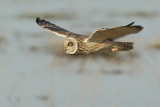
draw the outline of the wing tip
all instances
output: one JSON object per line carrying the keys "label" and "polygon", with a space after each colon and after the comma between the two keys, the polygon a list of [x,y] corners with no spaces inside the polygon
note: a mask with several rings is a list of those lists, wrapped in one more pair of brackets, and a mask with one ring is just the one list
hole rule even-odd
{"label": "wing tip", "polygon": [[40,18],[38,16],[36,19],[36,23],[39,24],[40,20]]}
{"label": "wing tip", "polygon": [[137,25],[133,27],[136,27],[139,31],[139,33],[142,29],[143,31],[143,28],[145,28],[140,25]]}
{"label": "wing tip", "polygon": [[[135,25],[132,27],[137,27],[135,28],[139,29],[139,31],[143,30],[143,28],[145,28],[140,25]],[[136,22],[134,21],[129,24],[125,26],[131,26]]]}
{"label": "wing tip", "polygon": [[143,30],[144,27],[140,26],[139,25],[139,29],[142,30]]}
{"label": "wing tip", "polygon": [[43,27],[47,26],[45,24],[50,22],[43,20],[45,19],[40,19],[38,16],[36,19],[36,22],[39,26]]}
{"label": "wing tip", "polygon": [[132,22],[125,26],[130,26],[134,24],[136,22],[134,21]]}

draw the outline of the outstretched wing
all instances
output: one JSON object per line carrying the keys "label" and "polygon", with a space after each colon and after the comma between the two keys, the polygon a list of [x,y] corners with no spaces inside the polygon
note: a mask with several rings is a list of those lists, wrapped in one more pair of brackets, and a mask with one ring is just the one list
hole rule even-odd
{"label": "outstretched wing", "polygon": [[90,37],[85,41],[88,42],[101,42],[107,40],[107,39],[110,40],[118,39],[119,38],[130,34],[134,34],[139,32],[144,28],[138,25],[134,25],[133,27],[134,22],[131,23],[125,26],[117,27],[108,29],[106,28],[99,29],[94,31]]}
{"label": "outstretched wing", "polygon": [[43,28],[57,35],[61,36],[66,37],[72,34],[73,34],[73,33],[62,28],[58,26],[56,26],[56,25],[44,20],[39,18],[38,16],[36,19],[36,23]]}

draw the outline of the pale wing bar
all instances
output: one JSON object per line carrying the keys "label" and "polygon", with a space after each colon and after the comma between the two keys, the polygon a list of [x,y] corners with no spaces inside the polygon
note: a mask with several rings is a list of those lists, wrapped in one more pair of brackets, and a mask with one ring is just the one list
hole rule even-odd
{"label": "pale wing bar", "polygon": [[73,34],[73,33],[62,28],[58,26],[56,26],[56,25],[44,20],[39,18],[38,16],[36,19],[36,23],[43,28],[51,32],[56,34],[57,35],[61,36],[66,37],[72,34]]}
{"label": "pale wing bar", "polygon": [[125,26],[117,27],[108,29],[104,28],[100,29],[94,31],[90,37],[85,41],[88,42],[102,42],[108,39],[109,40],[114,40],[119,38],[130,34],[134,34],[139,32],[144,28],[138,25],[131,26],[135,23],[133,22],[129,24]]}

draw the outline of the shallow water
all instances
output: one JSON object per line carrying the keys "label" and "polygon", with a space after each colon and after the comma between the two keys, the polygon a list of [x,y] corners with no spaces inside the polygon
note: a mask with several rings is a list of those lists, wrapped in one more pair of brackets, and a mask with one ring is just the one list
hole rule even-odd
{"label": "shallow water", "polygon": [[[136,0],[132,1],[126,0],[121,1],[107,0],[95,1],[97,0],[74,0],[58,1],[48,0],[44,1],[32,0],[11,0],[0,0],[0,24],[1,22],[0,29],[0,106],[5,107],[50,107],[112,107],[159,107],[160,105],[159,98],[160,100],[160,52],[159,48],[160,44],[159,38],[160,32],[160,13],[159,0]],[[141,25],[145,28],[143,31],[135,35],[131,35],[121,39],[121,41],[133,41],[135,44],[135,49],[130,52],[119,52],[114,54],[114,55],[107,53],[96,54],[87,56],[78,56],[66,55],[63,50],[63,38],[57,36],[40,28],[35,22],[36,17],[41,17],[67,29],[77,33],[89,35],[96,29],[126,25],[134,20],[136,24]]]}

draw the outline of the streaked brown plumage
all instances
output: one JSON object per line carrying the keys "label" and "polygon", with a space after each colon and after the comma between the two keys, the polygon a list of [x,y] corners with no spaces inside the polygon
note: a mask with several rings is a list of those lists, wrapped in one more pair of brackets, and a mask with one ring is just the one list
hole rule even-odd
{"label": "streaked brown plumage", "polygon": [[74,33],[64,29],[49,22],[44,20],[39,19],[41,18],[36,18],[36,23],[45,29],[54,33],[60,36],[61,36],[65,37],[64,44],[64,49],[67,54],[88,54],[93,53],[106,49],[113,52],[120,51],[127,51],[131,49],[133,49],[133,42],[122,42],[114,41],[114,40],[119,38],[130,34],[134,34],[139,32],[144,28],[138,25],[132,25],[135,23],[133,22],[125,26],[117,27],[108,29],[104,28],[97,30],[95,30],[91,36],[86,36]]}

